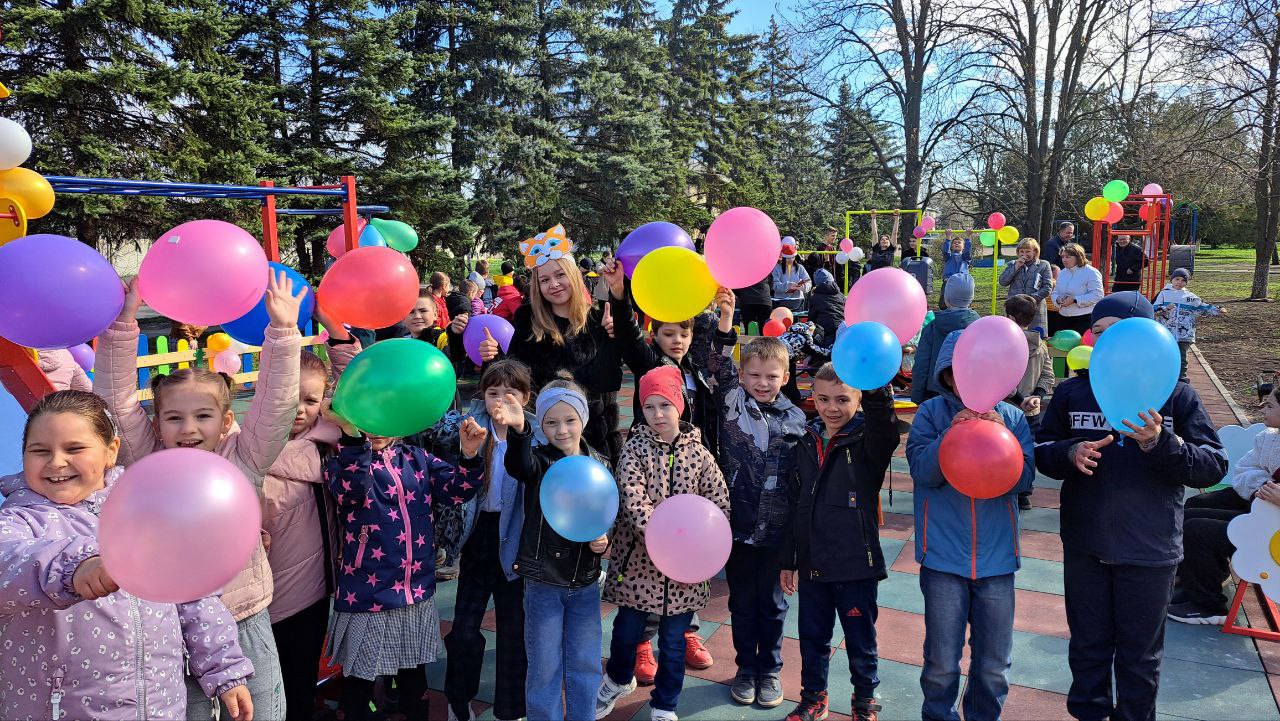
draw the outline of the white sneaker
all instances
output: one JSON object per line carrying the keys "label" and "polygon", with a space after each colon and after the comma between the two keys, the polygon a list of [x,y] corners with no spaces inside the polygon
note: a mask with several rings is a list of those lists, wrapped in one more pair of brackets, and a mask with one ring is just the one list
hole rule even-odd
{"label": "white sneaker", "polygon": [[475,721],[476,716],[470,704],[467,705],[468,713],[468,718],[465,720],[460,720],[455,713],[451,705],[445,703],[448,710],[447,721]]}
{"label": "white sneaker", "polygon": [[671,711],[661,710],[651,707],[650,721],[678,721],[678,717],[675,712]]}
{"label": "white sneaker", "polygon": [[597,696],[595,718],[598,721],[611,713],[619,699],[633,692],[638,687],[634,676],[628,685],[619,685],[615,683],[605,674]]}

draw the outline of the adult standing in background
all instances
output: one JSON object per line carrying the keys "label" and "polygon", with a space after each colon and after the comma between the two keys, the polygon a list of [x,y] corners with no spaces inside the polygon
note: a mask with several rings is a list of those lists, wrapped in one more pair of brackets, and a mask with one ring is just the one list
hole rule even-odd
{"label": "adult standing in background", "polygon": [[811,279],[806,269],[797,260],[798,251],[795,245],[786,242],[782,247],[779,263],[773,270],[771,276],[773,307],[786,307],[796,312],[804,310],[805,289],[811,284]]}
{"label": "adult standing in background", "polygon": [[836,267],[834,252],[836,248],[838,232],[836,228],[828,226],[825,230],[823,239],[819,245],[818,251],[807,253],[803,264],[811,278],[815,276],[818,269],[825,269],[835,275]]}
{"label": "adult standing in background", "polygon": [[772,311],[772,275],[765,277],[753,285],[737,289],[733,289],[741,315],[741,323],[746,330],[752,322],[757,323],[757,334],[769,319]]}
{"label": "adult standing in background", "polygon": [[1017,256],[1014,262],[1006,264],[998,280],[1000,284],[1007,287],[1009,297],[1021,294],[1029,296],[1037,302],[1037,311],[1030,327],[1047,334],[1049,328],[1046,301],[1054,285],[1052,268],[1049,262],[1040,258],[1040,247],[1036,238],[1024,237],[1016,246]]}
{"label": "adult standing in background", "polygon": [[1060,224],[1055,235],[1046,242],[1043,252],[1043,257],[1054,269],[1054,277],[1056,278],[1059,271],[1064,267],[1061,252],[1064,246],[1073,242],[1075,227],[1070,221]]}
{"label": "adult standing in background", "polygon": [[900,229],[900,212],[895,210],[893,214],[893,222],[891,234],[878,235],[877,218],[877,211],[873,210],[870,213],[871,238],[873,243],[865,269],[865,273],[883,267],[890,267],[894,265],[897,249],[897,242]]}
{"label": "adult standing in background", "polygon": [[1143,270],[1149,262],[1142,248],[1132,243],[1130,236],[1126,235],[1117,235],[1114,253],[1114,281],[1111,292],[1138,291],[1140,286]]}
{"label": "adult standing in background", "polygon": [[1102,277],[1099,271],[1090,265],[1082,247],[1074,242],[1061,247],[1061,258],[1064,265],[1058,276],[1057,283],[1051,295],[1059,312],[1050,318],[1050,336],[1060,330],[1074,330],[1082,335],[1090,329],[1092,308],[1104,295]]}

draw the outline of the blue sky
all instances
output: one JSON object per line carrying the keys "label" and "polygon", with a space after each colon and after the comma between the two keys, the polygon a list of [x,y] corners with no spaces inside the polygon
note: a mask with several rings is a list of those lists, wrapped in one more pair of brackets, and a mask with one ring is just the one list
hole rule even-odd
{"label": "blue sky", "polygon": [[[738,13],[729,27],[735,32],[742,33],[762,33],[767,30],[770,17],[778,12],[778,8],[786,9],[794,6],[799,0],[734,0],[729,4]],[[671,4],[670,0],[656,0],[655,4],[660,13],[665,15],[669,12]]]}

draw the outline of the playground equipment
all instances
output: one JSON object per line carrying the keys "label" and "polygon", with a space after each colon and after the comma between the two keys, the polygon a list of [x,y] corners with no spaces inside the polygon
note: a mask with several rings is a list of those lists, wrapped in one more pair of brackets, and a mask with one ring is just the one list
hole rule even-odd
{"label": "playground equipment", "polygon": [[[1104,292],[1110,292],[1114,239],[1117,235],[1126,235],[1143,247],[1149,261],[1148,270],[1144,273],[1139,289],[1146,297],[1153,298],[1158,293],[1170,271],[1171,211],[1174,206],[1170,193],[1154,194],[1131,194],[1119,203],[1124,210],[1123,216],[1114,223],[1101,220],[1093,222],[1091,257],[1102,276]],[[1143,224],[1136,228],[1120,228],[1116,226],[1135,220]]]}
{"label": "playground equipment", "polygon": [[[845,211],[844,223],[845,227],[844,238],[851,238],[853,216],[875,214],[882,215],[887,219],[892,219],[894,213],[898,213],[900,217],[909,218],[914,215],[916,224],[923,222],[924,214],[924,209],[867,209],[865,210],[851,210]],[[846,263],[844,275],[844,290],[847,294],[849,285],[848,268]],[[920,239],[916,239],[916,255],[918,256],[921,243]],[[874,245],[877,239],[871,238],[871,245]]]}

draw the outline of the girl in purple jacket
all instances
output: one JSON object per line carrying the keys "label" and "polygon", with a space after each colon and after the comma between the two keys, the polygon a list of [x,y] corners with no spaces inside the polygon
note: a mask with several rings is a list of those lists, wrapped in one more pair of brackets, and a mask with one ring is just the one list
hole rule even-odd
{"label": "girl in purple jacket", "polygon": [[252,721],[253,705],[245,682],[254,669],[241,652],[231,615],[216,596],[178,605],[147,602],[120,590],[102,565],[96,539],[99,513],[122,469],[115,465],[121,443],[103,400],[88,392],[67,390],[46,395],[28,416],[23,439],[23,474],[0,478],[0,492],[7,496],[0,513],[0,648],[5,649],[0,669],[0,718],[116,721],[185,718],[184,654],[205,695],[222,699],[234,721]]}
{"label": "girl in purple jacket", "polygon": [[431,515],[435,506],[460,505],[474,497],[483,479],[483,460],[478,454],[488,432],[469,417],[459,427],[462,461],[456,466],[396,438],[366,435],[331,409],[325,414],[343,430],[338,453],[325,463],[324,480],[337,499],[342,548],[327,652],[345,675],[339,707],[348,721],[369,719],[375,679],[380,675],[396,675],[401,711],[410,719],[426,719],[426,664],[435,661],[443,645],[440,633],[440,619],[434,604],[436,553]]}

